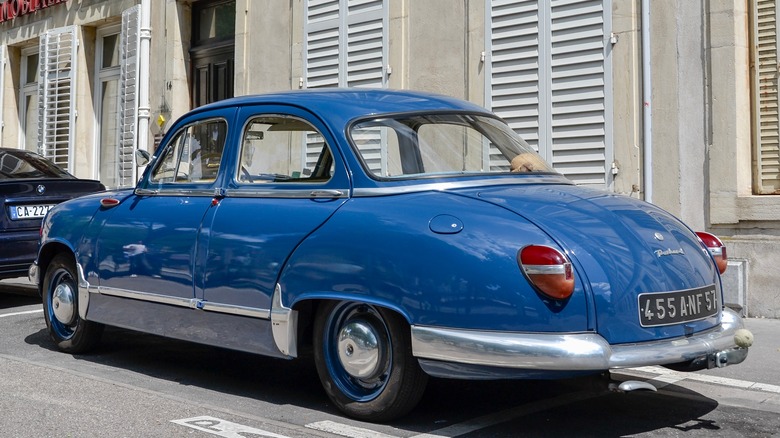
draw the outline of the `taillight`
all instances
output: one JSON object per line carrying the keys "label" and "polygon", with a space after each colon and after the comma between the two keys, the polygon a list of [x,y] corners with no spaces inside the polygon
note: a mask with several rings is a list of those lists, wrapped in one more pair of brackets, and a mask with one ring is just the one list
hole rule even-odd
{"label": "taillight", "polygon": [[569,298],[574,290],[574,279],[572,266],[567,257],[559,251],[551,247],[540,245],[529,245],[519,251],[517,257],[518,264],[532,285],[541,293],[553,299],[562,300]]}
{"label": "taillight", "polygon": [[722,275],[726,270],[728,261],[726,248],[718,237],[706,232],[696,232],[697,235],[707,248],[715,261],[719,271]]}

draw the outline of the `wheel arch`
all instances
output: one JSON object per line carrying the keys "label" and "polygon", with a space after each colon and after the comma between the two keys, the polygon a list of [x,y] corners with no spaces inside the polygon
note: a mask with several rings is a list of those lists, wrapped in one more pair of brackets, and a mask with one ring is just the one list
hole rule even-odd
{"label": "wheel arch", "polygon": [[62,253],[68,253],[72,255],[75,262],[77,262],[74,249],[69,245],[62,241],[56,240],[45,243],[39,250],[37,258],[37,265],[40,273],[37,286],[39,294],[42,294],[42,287],[44,280],[45,274],[52,260],[58,255]]}
{"label": "wheel arch", "polygon": [[314,320],[320,307],[330,301],[346,301],[357,302],[383,308],[400,315],[408,325],[412,325],[411,317],[404,309],[397,304],[365,295],[345,293],[335,293],[331,291],[315,291],[294,295],[287,293],[283,293],[281,285],[277,285],[274,295],[271,313],[273,336],[279,350],[284,354],[293,357],[297,357],[299,346],[311,344],[313,336]]}

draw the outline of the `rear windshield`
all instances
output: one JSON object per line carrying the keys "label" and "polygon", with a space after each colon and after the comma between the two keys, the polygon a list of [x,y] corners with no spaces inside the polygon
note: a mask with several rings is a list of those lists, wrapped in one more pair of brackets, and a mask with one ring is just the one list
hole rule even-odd
{"label": "rear windshield", "polygon": [[494,118],[481,115],[456,114],[414,114],[375,118],[359,122],[352,126],[350,133],[351,140],[369,173],[378,178],[409,178],[471,174],[506,173],[552,173],[556,172],[531,147],[503,122]]}
{"label": "rear windshield", "polygon": [[30,152],[22,151],[0,151],[0,179],[4,180],[17,179],[61,178],[73,178],[70,174],[42,156]]}

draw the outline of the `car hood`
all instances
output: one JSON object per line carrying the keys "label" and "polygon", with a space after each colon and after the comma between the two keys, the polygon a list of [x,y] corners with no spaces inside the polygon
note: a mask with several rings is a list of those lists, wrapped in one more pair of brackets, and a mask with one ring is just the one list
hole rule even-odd
{"label": "car hood", "polygon": [[636,342],[664,337],[683,336],[713,327],[719,322],[719,315],[700,321],[652,328],[640,327],[638,294],[650,292],[673,292],[715,285],[719,301],[721,300],[719,278],[711,258],[696,235],[680,221],[670,214],[648,203],[624,196],[571,185],[516,185],[466,191],[463,193],[515,212],[535,224],[566,249],[577,271],[589,289],[594,304],[597,331],[612,343]]}

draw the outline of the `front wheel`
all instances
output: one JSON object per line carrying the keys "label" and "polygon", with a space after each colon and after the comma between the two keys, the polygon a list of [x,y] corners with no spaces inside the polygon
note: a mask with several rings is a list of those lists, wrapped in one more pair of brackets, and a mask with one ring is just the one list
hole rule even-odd
{"label": "front wheel", "polygon": [[338,408],[351,417],[366,421],[388,421],[404,415],[416,406],[423,394],[428,379],[411,353],[411,336],[409,326],[401,316],[387,309],[361,303],[332,301],[323,304],[317,312],[314,329],[315,359],[319,377],[328,395]]}
{"label": "front wheel", "polygon": [[43,301],[44,317],[50,336],[60,350],[75,354],[88,351],[98,342],[104,328],[103,324],[87,321],[79,317],[78,309],[78,300],[77,277],[75,263],[71,255],[62,253],[56,256],[49,265],[44,278],[43,289]]}

